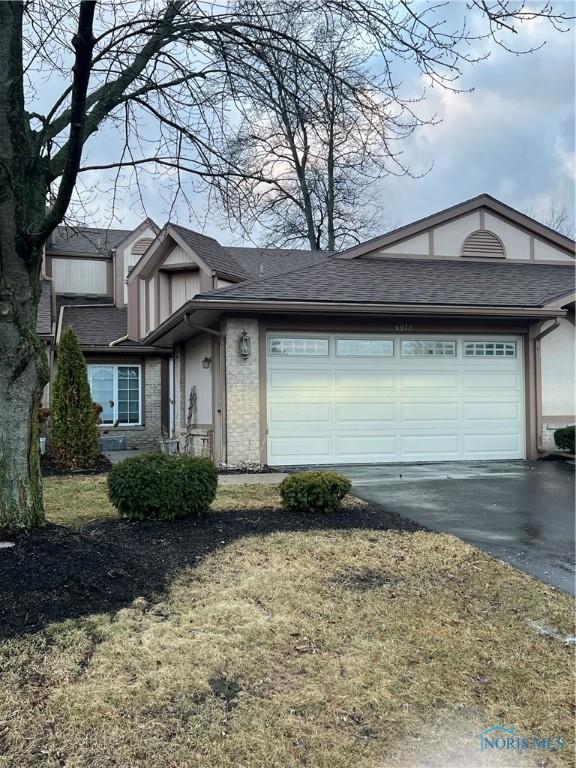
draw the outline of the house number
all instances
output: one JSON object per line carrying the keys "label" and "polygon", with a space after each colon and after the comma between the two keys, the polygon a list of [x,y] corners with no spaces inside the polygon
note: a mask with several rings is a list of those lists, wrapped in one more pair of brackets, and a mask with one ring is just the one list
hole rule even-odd
{"label": "house number", "polygon": [[394,325],[394,330],[398,332],[407,332],[412,330],[412,324],[410,323],[398,323]]}

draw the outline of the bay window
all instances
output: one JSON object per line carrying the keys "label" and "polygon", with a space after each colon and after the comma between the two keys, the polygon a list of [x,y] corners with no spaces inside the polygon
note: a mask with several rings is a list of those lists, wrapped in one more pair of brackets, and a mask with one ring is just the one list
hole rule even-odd
{"label": "bay window", "polygon": [[88,364],[88,377],[93,401],[102,406],[101,420],[104,425],[116,424],[120,426],[135,425],[141,425],[141,365]]}

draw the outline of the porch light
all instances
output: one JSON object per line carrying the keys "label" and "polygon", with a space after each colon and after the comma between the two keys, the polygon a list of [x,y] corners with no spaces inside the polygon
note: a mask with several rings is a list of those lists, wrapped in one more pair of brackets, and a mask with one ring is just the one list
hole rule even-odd
{"label": "porch light", "polygon": [[209,369],[211,365],[212,360],[210,357],[206,356],[207,357],[204,357],[201,363],[203,369]]}
{"label": "porch light", "polygon": [[241,334],[239,341],[239,353],[242,358],[246,359],[250,356],[251,352],[251,340],[245,328]]}

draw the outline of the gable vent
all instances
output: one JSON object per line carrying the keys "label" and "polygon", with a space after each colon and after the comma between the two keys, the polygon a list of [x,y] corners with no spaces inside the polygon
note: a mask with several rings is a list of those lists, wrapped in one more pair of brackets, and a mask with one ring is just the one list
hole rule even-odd
{"label": "gable vent", "polygon": [[466,257],[476,257],[505,258],[505,251],[504,246],[499,237],[492,232],[487,230],[477,230],[469,235],[464,242],[461,252],[461,256]]}
{"label": "gable vent", "polygon": [[139,238],[133,246],[131,250],[132,254],[137,255],[142,255],[148,248],[153,241],[153,238]]}

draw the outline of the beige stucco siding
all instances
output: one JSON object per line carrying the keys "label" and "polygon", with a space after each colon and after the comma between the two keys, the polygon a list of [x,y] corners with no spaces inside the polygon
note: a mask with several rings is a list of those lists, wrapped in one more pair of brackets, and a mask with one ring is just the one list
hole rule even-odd
{"label": "beige stucco siding", "polygon": [[212,357],[212,338],[207,333],[188,341],[184,348],[185,385],[183,396],[187,418],[188,403],[192,386],[196,387],[197,402],[196,421],[196,426],[211,426],[213,421],[212,402],[212,381],[213,365],[208,369],[202,368],[202,359]]}
{"label": "beige stucco siding", "polygon": [[434,229],[434,255],[441,256],[454,256],[459,255],[463,244],[467,236],[476,230],[481,228],[480,216],[479,211],[457,219],[446,224],[439,226]]}
{"label": "beige stucco siding", "polygon": [[381,253],[389,254],[418,255],[427,256],[429,253],[429,238],[427,232],[410,238],[382,250]]}
{"label": "beige stucco siding", "polygon": [[575,415],[575,349],[576,337],[574,325],[567,319],[562,319],[558,328],[546,336],[541,341],[541,368],[542,410],[543,422],[548,417]]}

